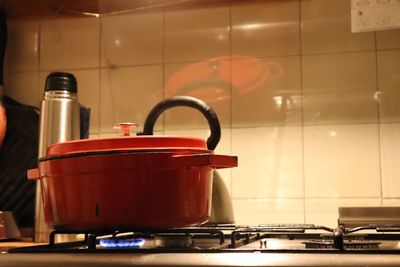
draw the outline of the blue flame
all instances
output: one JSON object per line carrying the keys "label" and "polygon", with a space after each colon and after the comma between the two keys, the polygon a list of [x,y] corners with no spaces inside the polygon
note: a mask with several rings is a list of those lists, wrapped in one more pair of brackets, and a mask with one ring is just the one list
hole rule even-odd
{"label": "blue flame", "polygon": [[139,248],[145,243],[145,239],[141,238],[136,238],[138,239],[100,239],[100,245],[105,248]]}

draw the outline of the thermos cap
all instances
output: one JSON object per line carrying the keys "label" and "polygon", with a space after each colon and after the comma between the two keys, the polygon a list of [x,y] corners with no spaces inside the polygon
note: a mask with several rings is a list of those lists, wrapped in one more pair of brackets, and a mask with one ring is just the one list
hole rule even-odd
{"label": "thermos cap", "polygon": [[72,93],[77,93],[77,82],[75,77],[73,74],[65,72],[52,72],[46,77],[45,91],[54,91],[63,90],[68,91]]}

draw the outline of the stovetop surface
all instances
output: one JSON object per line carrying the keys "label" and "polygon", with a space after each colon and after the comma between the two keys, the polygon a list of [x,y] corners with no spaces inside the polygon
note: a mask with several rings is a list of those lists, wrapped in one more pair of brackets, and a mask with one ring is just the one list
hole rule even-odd
{"label": "stovetop surface", "polygon": [[59,234],[77,234],[73,232],[53,232],[50,237],[50,243],[46,245],[18,248],[8,251],[12,253],[139,253],[253,253],[304,253],[327,254],[400,254],[400,225],[369,225],[350,228],[343,226],[331,228],[309,224],[289,224],[271,225],[248,226],[222,225],[193,227],[174,229],[133,229],[127,232],[97,233],[84,233],[85,239],[81,241],[64,243],[55,243],[55,237]]}

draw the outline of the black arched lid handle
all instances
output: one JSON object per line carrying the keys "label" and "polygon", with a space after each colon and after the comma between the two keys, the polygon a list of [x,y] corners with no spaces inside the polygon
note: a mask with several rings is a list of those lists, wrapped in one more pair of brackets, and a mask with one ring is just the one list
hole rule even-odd
{"label": "black arched lid handle", "polygon": [[164,100],[160,102],[151,110],[146,119],[144,125],[143,132],[138,135],[153,135],[153,131],[155,123],[158,118],[164,111],[173,107],[177,107],[181,106],[190,107],[199,110],[206,118],[210,128],[211,133],[207,140],[207,148],[210,150],[214,150],[219,142],[221,135],[221,130],[219,121],[217,116],[213,109],[203,101],[199,99],[193,97],[187,96],[176,96]]}

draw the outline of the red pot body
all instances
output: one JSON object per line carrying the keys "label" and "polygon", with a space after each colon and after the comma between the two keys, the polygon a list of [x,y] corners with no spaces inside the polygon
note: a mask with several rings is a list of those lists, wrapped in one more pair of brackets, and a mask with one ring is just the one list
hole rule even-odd
{"label": "red pot body", "polygon": [[165,228],[198,225],[209,220],[211,205],[212,179],[213,169],[223,167],[232,167],[237,165],[237,157],[214,155],[211,151],[188,148],[137,150],[111,150],[90,152],[68,153],[55,154],[39,162],[37,175],[30,175],[30,179],[40,179],[46,224],[59,230],[86,231],[127,230],[138,228]]}

